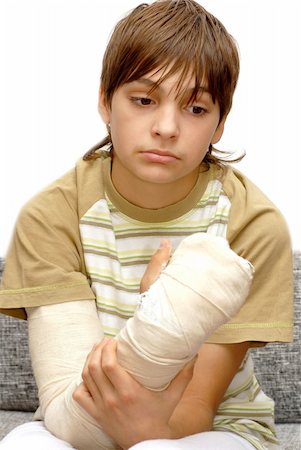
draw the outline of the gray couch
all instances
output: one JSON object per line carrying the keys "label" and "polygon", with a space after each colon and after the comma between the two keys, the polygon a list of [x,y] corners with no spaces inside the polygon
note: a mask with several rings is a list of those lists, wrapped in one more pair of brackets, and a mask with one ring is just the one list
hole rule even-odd
{"label": "gray couch", "polygon": [[[283,450],[301,450],[301,444],[301,316],[301,252],[295,252],[294,259],[295,294],[295,317],[294,342],[290,344],[272,344],[262,348],[252,350],[257,376],[266,393],[274,398],[276,407],[275,416],[278,434]],[[27,323],[24,321],[0,315],[0,440],[11,430],[18,425],[31,420],[38,405],[37,391],[30,363],[27,336]],[[0,275],[2,270],[4,262],[0,260]]]}

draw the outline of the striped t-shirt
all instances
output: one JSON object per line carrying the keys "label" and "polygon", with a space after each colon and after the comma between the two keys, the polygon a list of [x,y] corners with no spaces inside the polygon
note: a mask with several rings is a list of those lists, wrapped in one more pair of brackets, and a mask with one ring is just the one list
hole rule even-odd
{"label": "striped t-shirt", "polygon": [[[26,205],[17,222],[15,235],[6,260],[6,269],[0,294],[0,311],[20,317],[25,317],[24,308],[73,300],[95,299],[99,313],[99,319],[106,335],[115,336],[135,310],[138,299],[140,281],[151,256],[157,249],[162,238],[170,239],[175,249],[184,237],[196,232],[203,232],[225,237],[234,251],[251,262],[255,269],[253,284],[247,300],[237,315],[207,339],[212,343],[230,343],[250,341],[255,345],[275,341],[290,341],[292,336],[292,289],[291,250],[286,224],[276,207],[245,176],[229,167],[210,166],[207,171],[201,172],[197,183],[185,199],[176,204],[156,210],[143,209],[127,202],[115,189],[110,178],[110,157],[89,161],[80,161],[75,169],[51,185]],[[264,395],[255,378],[251,357],[247,356],[230,385],[214,419],[214,429],[232,431],[247,439],[259,450],[278,448],[273,425],[273,401]]]}

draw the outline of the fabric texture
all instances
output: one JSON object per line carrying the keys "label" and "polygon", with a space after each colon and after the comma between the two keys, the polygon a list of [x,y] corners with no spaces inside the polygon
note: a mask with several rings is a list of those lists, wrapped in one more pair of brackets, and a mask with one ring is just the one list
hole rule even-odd
{"label": "fabric texture", "polygon": [[[291,424],[280,424],[276,425],[277,433],[281,446],[281,450],[300,450],[300,424]],[[27,423],[33,420],[33,414],[28,412],[8,411],[0,410],[0,440],[16,427],[25,423]],[[14,450],[20,450],[18,448]]]}
{"label": "fabric texture", "polygon": [[0,441],[11,431],[17,427],[25,423],[29,422],[33,420],[33,415],[35,415],[31,412],[17,411],[11,411],[1,410],[0,408]]}
{"label": "fabric texture", "polygon": [[244,439],[232,433],[224,432],[204,432],[202,433],[196,434],[176,440],[161,439],[144,441],[133,446],[128,450],[218,450],[254,450],[254,447]]}
{"label": "fabric texture", "polygon": [[[180,202],[161,209],[149,210],[132,205],[119,195],[110,178],[111,159],[107,157],[90,162],[80,160],[74,169],[40,193],[26,205],[20,213],[12,243],[7,254],[7,270],[4,275],[0,292],[0,307],[4,313],[26,318],[24,308],[69,301],[97,298],[103,318],[104,332],[114,335],[124,326],[121,320],[131,316],[136,306],[139,282],[151,255],[158,247],[160,239],[169,236],[175,248],[185,235],[195,232],[204,232],[218,236],[226,237],[232,249],[240,256],[250,261],[256,269],[251,291],[244,306],[232,320],[218,329],[210,338],[210,342],[221,343],[247,341],[257,342],[278,341],[290,341],[292,336],[292,291],[291,250],[287,226],[279,211],[252,182],[232,167],[219,167],[213,164],[206,172],[201,166],[199,180],[187,197]],[[98,282],[103,290],[112,284],[112,269],[117,278],[113,278],[113,291],[104,299],[97,289]],[[98,265],[100,259],[109,262],[110,269]],[[128,241],[133,244],[134,253],[129,255]],[[131,294],[129,299],[118,301],[119,297],[124,299],[126,293]],[[99,279],[99,267],[106,270]],[[114,300],[113,304],[101,302],[110,298]]]}
{"label": "fabric texture", "polygon": [[57,438],[48,431],[43,422],[31,422],[22,425],[16,428],[7,436],[3,440],[0,445],[3,450],[18,450],[21,446],[23,450],[60,450],[71,449],[76,450],[70,444],[61,440]]}
{"label": "fabric texture", "polygon": [[115,450],[116,446],[112,441],[101,429],[98,423],[74,400],[72,395],[75,389],[81,382],[81,373],[87,357],[93,346],[101,340],[103,336],[96,309],[95,300],[68,302],[28,309],[29,344],[34,372],[39,392],[40,406],[34,418],[44,421],[47,429],[57,437],[68,442],[78,450]]}
{"label": "fabric texture", "polygon": [[27,332],[27,323],[22,321],[0,315],[0,340],[1,344],[0,353],[0,409],[26,411],[34,411],[38,405],[38,401],[36,385],[34,378],[29,354]]}
{"label": "fabric texture", "polygon": [[105,334],[116,335],[123,326],[126,319],[131,316],[136,307],[139,282],[151,254],[156,250],[160,239],[168,237],[171,241],[173,248],[176,248],[184,237],[195,232],[200,232],[225,237],[234,251],[252,263],[255,269],[255,275],[251,290],[247,300],[237,315],[226,324],[221,326],[207,341],[214,343],[231,343],[249,340],[253,342],[282,341],[290,341],[292,333],[292,272],[290,268],[292,261],[291,250],[286,224],[276,207],[245,177],[231,167],[223,168],[211,165],[207,172],[200,171],[199,179],[189,196],[181,202],[162,209],[149,210],[129,204],[115,189],[110,176],[110,161],[105,160],[103,166],[104,187],[105,197],[90,205],[86,204],[87,210],[80,220],[80,231],[84,249],[85,265],[90,276],[97,301]]}
{"label": "fabric texture", "polygon": [[[38,398],[37,389],[33,374],[29,351],[27,328],[27,323],[10,317],[6,316],[0,314],[0,410],[35,411],[38,406]],[[4,268],[4,259],[0,257],[0,279]]]}
{"label": "fabric texture", "polygon": [[[217,446],[219,450],[255,450],[246,440],[230,433],[214,432],[209,433],[203,433],[177,440],[157,440],[142,442],[128,449],[131,450],[153,450],[157,449],[162,450],[164,449],[169,450],[216,450]],[[42,422],[32,422],[23,425],[14,430],[2,441],[3,450],[17,450],[21,442],[23,450],[55,450],[75,449],[70,444],[58,439],[48,431]]]}
{"label": "fabric texture", "polygon": [[294,291],[295,299],[294,304],[295,308],[294,319],[294,339],[292,343],[284,344],[279,343],[268,345],[264,348],[260,348],[252,350],[252,356],[255,366],[255,373],[261,385],[264,389],[275,401],[275,414],[276,422],[281,423],[301,423],[301,252],[299,251],[294,253]]}

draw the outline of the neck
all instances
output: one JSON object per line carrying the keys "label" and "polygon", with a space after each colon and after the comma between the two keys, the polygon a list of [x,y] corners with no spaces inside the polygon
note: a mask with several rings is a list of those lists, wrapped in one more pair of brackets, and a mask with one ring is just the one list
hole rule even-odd
{"label": "neck", "polygon": [[198,178],[199,170],[195,170],[195,174],[189,174],[189,177],[185,177],[175,182],[167,183],[151,183],[137,178],[131,177],[131,182],[129,183],[127,174],[120,173],[118,169],[118,174],[115,172],[113,163],[111,176],[115,188],[121,196],[134,205],[147,209],[157,209],[166,207],[176,203],[184,199],[192,190]]}

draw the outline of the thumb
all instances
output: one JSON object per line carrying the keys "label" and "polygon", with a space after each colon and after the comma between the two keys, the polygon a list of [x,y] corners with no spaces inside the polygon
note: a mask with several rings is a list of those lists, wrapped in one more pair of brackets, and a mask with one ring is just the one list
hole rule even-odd
{"label": "thumb", "polygon": [[168,263],[169,259],[171,255],[172,247],[170,240],[162,240],[159,248],[154,254],[151,259],[141,280],[140,287],[140,292],[142,293],[148,290],[151,284],[155,282],[158,277],[159,277],[162,270]]}
{"label": "thumb", "polygon": [[174,401],[175,405],[179,402],[193,376],[194,366],[198,356],[197,354],[190,362],[188,362],[172,381],[166,390],[166,394]]}

